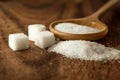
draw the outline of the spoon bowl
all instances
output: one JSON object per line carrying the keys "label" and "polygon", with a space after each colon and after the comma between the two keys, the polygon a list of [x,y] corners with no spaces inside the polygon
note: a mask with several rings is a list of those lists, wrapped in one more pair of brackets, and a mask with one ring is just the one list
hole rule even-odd
{"label": "spoon bowl", "polygon": [[[72,19],[63,20],[52,22],[49,27],[50,31],[54,33],[56,37],[57,37],[64,40],[97,40],[102,38],[108,33],[108,29],[107,25],[102,22],[99,20],[99,16],[109,9],[111,8],[118,3],[119,0],[111,0],[107,3],[101,8],[93,14],[89,16],[84,18]],[[100,31],[95,33],[81,34],[77,34],[67,33],[59,31],[54,28],[55,26],[56,25],[61,23],[73,23],[81,25],[85,25],[91,27],[99,29]]]}
{"label": "spoon bowl", "polygon": [[[68,20],[56,21],[50,24],[50,28],[49,26],[50,31],[52,31],[56,36],[57,37],[64,40],[80,40],[78,39],[85,40],[95,40],[99,39],[103,37],[108,33],[108,29],[107,25],[106,25],[103,23],[99,21],[89,21],[88,19],[84,18],[82,19],[73,19],[75,20],[71,19],[73,20]],[[84,25],[95,28],[99,29],[100,31],[96,33],[82,34],[77,34],[65,33],[54,29],[56,28],[54,28],[55,26],[56,25],[60,23],[73,23],[77,24]]]}

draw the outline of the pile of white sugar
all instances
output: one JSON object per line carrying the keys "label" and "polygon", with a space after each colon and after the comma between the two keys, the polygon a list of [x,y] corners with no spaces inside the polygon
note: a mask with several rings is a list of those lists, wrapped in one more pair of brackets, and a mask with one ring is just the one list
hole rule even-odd
{"label": "pile of white sugar", "polygon": [[86,34],[93,33],[100,32],[100,30],[96,28],[91,27],[83,25],[73,24],[75,23],[60,23],[56,25],[55,24],[55,29],[61,32],[69,33],[76,34]]}
{"label": "pile of white sugar", "polygon": [[107,60],[113,60],[113,59],[115,60],[120,58],[120,50],[114,49],[109,47],[105,47],[104,45],[94,42],[79,40],[72,40],[68,41],[61,41],[54,45],[47,50],[50,52],[55,52],[63,55],[69,58],[77,58],[83,60],[100,60],[98,61]]}

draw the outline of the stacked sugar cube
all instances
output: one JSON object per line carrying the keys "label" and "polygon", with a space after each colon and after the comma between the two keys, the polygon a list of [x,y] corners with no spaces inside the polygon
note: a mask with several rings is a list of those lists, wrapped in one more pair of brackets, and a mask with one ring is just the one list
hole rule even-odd
{"label": "stacked sugar cube", "polygon": [[46,27],[44,25],[40,24],[32,24],[34,25],[30,25],[28,26],[28,30],[29,40],[34,41],[36,39],[34,39],[36,35],[39,35],[36,33],[43,31],[47,30],[46,29]]}
{"label": "stacked sugar cube", "polygon": [[29,25],[28,28],[28,36],[23,33],[10,34],[9,37],[9,47],[15,51],[20,50],[28,49],[29,47],[29,40],[34,41],[36,46],[40,47],[41,48],[46,48],[54,44],[55,42],[55,37],[53,33],[49,31],[46,31],[46,27],[44,25],[40,24],[32,24],[34,25]]}
{"label": "stacked sugar cube", "polygon": [[39,32],[38,35],[35,36],[35,45],[41,48],[46,48],[54,44],[55,43],[55,39],[54,34],[49,31],[42,31],[44,32]]}
{"label": "stacked sugar cube", "polygon": [[30,25],[28,26],[28,30],[29,40],[31,40],[35,42],[35,45],[41,48],[46,48],[50,46],[55,43],[55,37],[53,33],[49,31],[46,31],[46,27],[43,25],[33,24],[35,25]]}

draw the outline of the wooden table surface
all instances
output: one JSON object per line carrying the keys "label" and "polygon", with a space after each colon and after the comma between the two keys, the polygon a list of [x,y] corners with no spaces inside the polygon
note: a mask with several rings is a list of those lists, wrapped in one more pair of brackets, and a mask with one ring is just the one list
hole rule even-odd
{"label": "wooden table surface", "polygon": [[[71,3],[67,4],[68,3],[56,2],[51,4],[41,5],[24,4],[15,2],[0,2],[0,80],[120,80],[120,61],[118,60],[114,60],[106,62],[107,61],[98,62],[100,61],[84,61],[77,59],[70,59],[58,54],[54,53],[48,53],[46,49],[41,49],[37,47],[31,42],[30,43],[30,48],[27,50],[22,51],[18,51],[16,52],[11,50],[8,46],[8,35],[12,33],[17,33],[22,32],[26,34],[27,34],[27,25],[36,23],[40,23],[44,24],[48,26],[50,22],[57,20],[73,18],[78,18],[87,16],[93,13],[94,12],[103,5],[107,1],[103,0],[84,0],[80,2]],[[107,36],[102,39],[97,41],[98,42],[107,46],[114,47],[112,48],[120,49],[120,7],[117,8],[104,14],[100,19],[107,24],[109,28],[109,32]]]}

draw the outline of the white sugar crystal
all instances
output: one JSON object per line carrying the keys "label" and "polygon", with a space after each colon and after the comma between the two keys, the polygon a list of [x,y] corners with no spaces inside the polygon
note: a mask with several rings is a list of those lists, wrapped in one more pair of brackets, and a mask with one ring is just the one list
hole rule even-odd
{"label": "white sugar crystal", "polygon": [[45,25],[39,24],[33,24],[28,26],[28,30],[29,40],[34,41],[34,39],[35,41],[34,36],[37,35],[37,32],[45,31],[46,29]]}
{"label": "white sugar crystal", "polygon": [[9,47],[15,51],[18,50],[23,50],[29,48],[29,40],[27,36],[28,35],[26,35],[23,33],[18,33],[14,34],[10,34],[9,36],[9,40],[8,44],[9,42]]}
{"label": "white sugar crystal", "polygon": [[60,23],[56,25],[55,24],[55,29],[62,32],[76,34],[86,34],[93,33],[100,32],[100,30],[96,28],[91,27],[83,25],[80,25],[72,23]]}
{"label": "white sugar crystal", "polygon": [[120,59],[120,50],[114,49],[109,47],[105,47],[104,45],[94,42],[79,40],[72,40],[68,41],[61,41],[54,45],[47,50],[50,52],[55,52],[63,55],[69,58],[77,58],[83,60],[101,60],[99,61],[104,60],[113,60]]}
{"label": "white sugar crystal", "polygon": [[45,31],[37,33],[37,35],[35,37],[35,45],[41,48],[46,48],[54,44],[55,42],[55,38],[54,34],[49,31]]}

